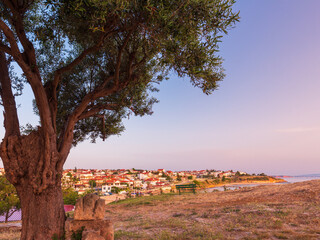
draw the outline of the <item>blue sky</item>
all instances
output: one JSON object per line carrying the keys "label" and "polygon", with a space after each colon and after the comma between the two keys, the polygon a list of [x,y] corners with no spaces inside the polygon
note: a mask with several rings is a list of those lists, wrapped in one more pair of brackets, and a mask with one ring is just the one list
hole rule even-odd
{"label": "blue sky", "polygon": [[[169,81],[163,82],[160,86],[160,92],[156,94],[160,102],[154,106],[154,115],[145,117],[133,117],[125,121],[126,131],[120,136],[112,136],[104,142],[100,141],[96,144],[82,143],[72,150],[65,167],[70,168],[136,168],[153,169],[162,168],[175,170],[192,169],[206,169],[239,170],[258,173],[264,172],[270,174],[297,174],[320,173],[320,107],[320,80],[320,33],[318,8],[320,10],[320,0],[239,0],[234,9],[240,10],[241,20],[222,41],[220,55],[225,59],[224,66],[227,76],[220,84],[219,89],[209,96],[204,95],[201,90],[192,87],[187,79],[180,79],[173,75]],[[22,105],[19,114],[24,123],[36,121],[30,110],[31,98],[27,90],[27,95],[19,100]]]}

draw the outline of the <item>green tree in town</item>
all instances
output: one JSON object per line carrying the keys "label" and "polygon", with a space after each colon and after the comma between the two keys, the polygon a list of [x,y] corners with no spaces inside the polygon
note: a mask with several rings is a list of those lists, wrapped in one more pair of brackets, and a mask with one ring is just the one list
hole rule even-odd
{"label": "green tree in town", "polygon": [[93,188],[89,188],[91,189],[88,189],[84,192],[82,196],[88,195],[89,194],[96,193],[96,192]]}
{"label": "green tree in town", "polygon": [[182,180],[180,175],[178,173],[177,175],[176,181],[177,179],[177,181],[181,181]]}
{"label": "green tree in town", "polygon": [[91,188],[95,188],[97,185],[95,180],[89,180],[89,184]]}
{"label": "green tree in town", "polygon": [[64,204],[69,205],[75,205],[78,198],[80,197],[77,191],[76,192],[73,188],[69,187],[71,188],[63,189],[63,200]]}
{"label": "green tree in town", "polygon": [[[156,86],[171,73],[189,80],[193,86],[200,88],[206,94],[212,93],[224,77],[221,57],[217,54],[220,40],[240,17],[232,9],[235,0],[40,0],[0,0],[0,67],[1,103],[3,107],[5,135],[1,144],[0,153],[8,179],[16,188],[21,201],[23,218],[21,239],[50,239],[54,235],[63,237],[65,217],[63,207],[61,184],[62,171],[72,146],[89,138],[94,142],[98,138],[105,139],[112,135],[120,134],[124,129],[122,120],[133,114],[140,116],[152,114],[152,105],[158,101],[151,94],[157,90]],[[22,132],[15,101],[16,94],[21,94],[22,83],[30,85],[34,96],[35,113],[39,116],[39,126],[28,125]],[[12,73],[13,66],[18,66],[23,73],[20,78]]]}
{"label": "green tree in town", "polygon": [[122,190],[120,188],[113,186],[111,189],[112,194],[113,193],[117,193],[117,194]]}
{"label": "green tree in town", "polygon": [[172,177],[171,177],[168,175],[166,175],[166,180],[170,182],[173,180]]}
{"label": "green tree in town", "polygon": [[3,176],[0,176],[0,215],[3,215],[5,218],[5,222],[7,222],[10,217],[11,217],[13,213],[20,209],[20,202],[18,197],[16,191],[15,187]]}

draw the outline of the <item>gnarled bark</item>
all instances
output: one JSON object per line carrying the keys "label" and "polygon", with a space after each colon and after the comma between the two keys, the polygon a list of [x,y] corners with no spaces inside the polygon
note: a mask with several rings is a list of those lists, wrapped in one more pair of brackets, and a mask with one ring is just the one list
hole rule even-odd
{"label": "gnarled bark", "polygon": [[[64,232],[64,222],[65,218],[62,199],[61,182],[62,169],[57,168],[58,162],[60,158],[58,153],[55,148],[55,144],[52,144],[50,150],[46,149],[45,138],[40,127],[37,131],[32,131],[29,135],[15,136],[10,136],[3,139],[0,150],[0,155],[3,161],[8,180],[16,187],[21,202],[22,216],[22,232],[21,239],[25,240],[38,239],[51,239],[52,236],[62,237]],[[50,152],[50,156],[46,156],[46,152]]]}
{"label": "gnarled bark", "polygon": [[54,236],[57,239],[62,239],[64,232],[65,214],[63,204],[61,186],[59,185],[51,185],[39,194],[35,194],[31,186],[27,183],[17,186],[17,191],[20,198],[22,210],[22,228],[21,239],[24,240],[52,239]]}

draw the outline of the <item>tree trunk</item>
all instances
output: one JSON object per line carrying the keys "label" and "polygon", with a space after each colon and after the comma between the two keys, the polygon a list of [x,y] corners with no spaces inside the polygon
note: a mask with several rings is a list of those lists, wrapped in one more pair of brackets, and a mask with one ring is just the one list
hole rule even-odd
{"label": "tree trunk", "polygon": [[9,222],[8,221],[9,215],[10,210],[6,211],[5,219],[5,223]]}
{"label": "tree trunk", "polygon": [[64,232],[65,215],[63,202],[62,195],[61,186],[56,186],[52,185],[50,186],[39,194],[34,194],[32,187],[27,184],[17,187],[18,194],[20,198],[21,203],[22,215],[22,227],[21,240],[36,240],[49,239],[47,240],[56,239],[62,239]]}
{"label": "tree trunk", "polygon": [[15,136],[10,136],[4,139],[1,145],[1,149],[0,154],[4,164],[7,179],[15,186],[21,202],[22,218],[22,231],[21,240],[41,240],[62,239],[64,234],[64,228],[65,218],[61,186],[62,167],[58,167],[58,163],[61,158],[55,147],[55,142],[48,141],[40,128],[36,131],[32,131],[29,135]]}
{"label": "tree trunk", "polygon": [[6,173],[6,177],[16,188],[21,202],[22,216],[22,240],[41,240],[62,239],[64,234],[64,225],[65,219],[61,187],[61,180],[63,169],[63,165],[71,148],[73,128],[70,128],[69,141],[67,145],[64,145],[64,153],[60,154],[57,148],[57,138],[55,128],[55,120],[51,116],[47,96],[37,72],[25,72],[33,90],[37,101],[41,123],[37,130],[33,130],[27,135],[21,135],[20,130],[15,100],[12,91],[12,85],[8,70],[8,64],[4,52],[0,51],[0,94],[4,110],[4,126],[6,130],[4,138],[0,146],[0,154]]}

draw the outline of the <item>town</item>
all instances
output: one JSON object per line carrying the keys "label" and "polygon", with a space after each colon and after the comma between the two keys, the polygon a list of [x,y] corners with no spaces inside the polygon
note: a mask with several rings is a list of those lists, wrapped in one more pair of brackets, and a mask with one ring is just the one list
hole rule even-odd
{"label": "town", "polygon": [[[105,199],[107,203],[127,198],[142,196],[147,196],[168,193],[180,193],[179,188],[183,187],[194,192],[202,189],[211,188],[219,186],[225,186],[229,184],[271,183],[283,182],[285,180],[265,175],[264,173],[256,174],[249,174],[245,172],[231,170],[225,171],[210,169],[212,170],[174,171],[162,169],[152,170],[145,170],[132,168],[130,169],[77,169],[76,167],[73,169],[65,169],[61,180],[64,202],[66,204],[75,205],[76,200],[81,196],[94,193]],[[0,168],[0,176],[5,174],[4,168]]]}
{"label": "town", "polygon": [[175,185],[181,183],[191,182],[197,179],[204,179],[229,178],[238,175],[249,175],[244,172],[222,171],[210,170],[188,171],[166,171],[165,169],[151,170],[142,170],[133,168],[131,169],[104,170],[90,169],[68,169],[63,172],[62,183],[63,188],[67,188],[72,187],[80,194],[94,191],[106,196],[114,193],[130,195],[132,196],[150,194],[155,194],[171,192],[175,189]]}

